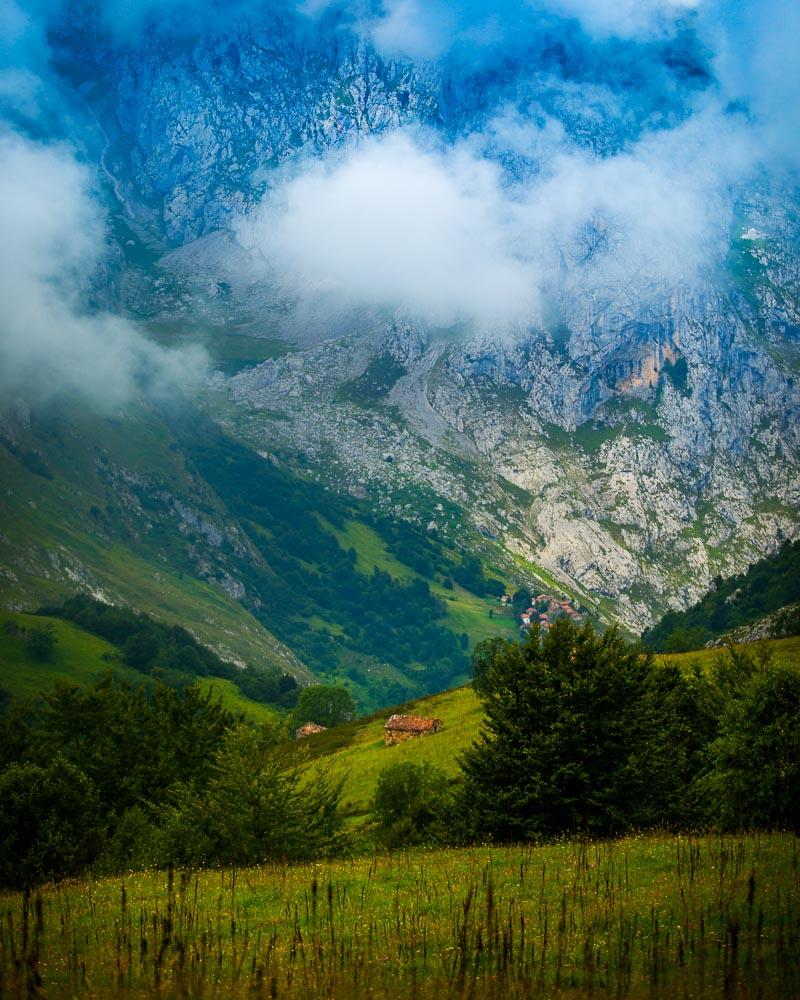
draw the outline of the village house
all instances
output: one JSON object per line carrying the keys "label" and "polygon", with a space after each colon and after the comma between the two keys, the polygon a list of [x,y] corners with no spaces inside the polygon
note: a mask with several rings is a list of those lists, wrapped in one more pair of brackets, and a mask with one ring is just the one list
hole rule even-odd
{"label": "village house", "polygon": [[429,718],[406,715],[392,715],[384,725],[384,742],[386,746],[392,746],[411,739],[440,732],[443,727],[443,721],[438,718]]}
{"label": "village house", "polygon": [[539,594],[531,599],[531,605],[520,614],[520,632],[526,634],[531,628],[533,622],[537,621],[542,631],[547,631],[559,617],[567,617],[578,625],[584,620],[584,616],[573,606],[569,600],[562,598],[558,599],[544,594]]}

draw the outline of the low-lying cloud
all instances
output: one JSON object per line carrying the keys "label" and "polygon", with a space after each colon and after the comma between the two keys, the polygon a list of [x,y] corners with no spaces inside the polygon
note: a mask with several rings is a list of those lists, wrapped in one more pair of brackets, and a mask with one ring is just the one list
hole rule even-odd
{"label": "low-lying cloud", "polygon": [[66,392],[105,406],[121,403],[145,386],[150,390],[200,375],[203,359],[202,352],[169,352],[143,338],[129,322],[112,315],[89,312],[85,305],[88,283],[105,248],[104,221],[92,191],[92,175],[67,144],[41,144],[8,131],[0,135],[0,297],[4,303],[0,323],[0,396],[19,394],[38,402]]}
{"label": "low-lying cloud", "polygon": [[[604,46],[609,38],[625,39],[628,47],[659,40],[683,27],[697,32],[718,77],[691,90],[673,120],[654,118],[614,151],[592,149],[542,107],[502,106],[481,130],[451,143],[415,130],[361,140],[320,160],[307,160],[289,177],[275,183],[262,204],[238,224],[239,240],[262,253],[279,279],[302,297],[325,291],[351,303],[407,307],[428,323],[467,321],[496,328],[540,322],[542,301],[565,283],[635,289],[639,297],[682,283],[708,282],[720,271],[729,248],[737,190],[759,171],[800,166],[800,75],[794,70],[790,27],[800,28],[800,9],[788,0],[615,0],[542,0],[536,4],[508,1],[488,11],[483,4],[385,0],[358,23],[380,50],[427,59],[459,39],[492,44],[525,12],[577,20],[583,31]],[[590,81],[554,79],[542,83],[564,93],[569,114],[592,115],[590,98],[614,102],[614,94]],[[626,110],[599,108],[599,125],[621,119]],[[529,168],[509,172],[500,165],[523,161]]]}
{"label": "low-lying cloud", "polygon": [[[402,308],[437,326],[469,321],[481,328],[511,328],[540,322],[546,300],[565,283],[649,289],[706,279],[725,260],[737,190],[757,168],[795,170],[800,164],[800,85],[792,42],[800,29],[800,7],[792,0],[505,0],[489,5],[472,0],[222,0],[144,0],[118,5],[100,0],[98,22],[124,47],[148,32],[236,32],[237,18],[256,19],[276,9],[295,19],[299,36],[330,13],[327,31],[356,32],[385,55],[417,63],[438,58],[455,46],[479,61],[498,106],[474,117],[455,100],[458,128],[353,135],[349,145],[319,158],[306,156],[285,174],[265,173],[270,189],[262,202],[238,221],[239,241],[264,256],[270,277],[301,299],[338,307]],[[86,311],[84,290],[105,249],[105,227],[88,171],[74,149],[24,138],[17,119],[52,117],[58,94],[47,64],[47,18],[69,7],[69,0],[0,0],[0,23],[7,42],[0,52],[0,106],[7,114],[0,136],[0,222],[8,236],[0,252],[6,312],[0,328],[0,385],[65,386],[116,399],[132,391],[146,369],[164,377],[196,362],[159,351],[122,320]],[[564,45],[563,59],[531,64],[536,86],[515,70],[505,93],[495,82],[520,55],[526,43],[539,36]],[[38,123],[27,134],[47,133]]]}
{"label": "low-lying cloud", "polygon": [[449,325],[468,318],[509,324],[526,318],[535,304],[535,286],[531,279],[530,262],[516,255],[508,238],[511,206],[501,193],[498,167],[463,150],[444,154],[424,149],[405,134],[395,134],[373,140],[327,162],[313,163],[279,188],[238,229],[239,241],[260,251],[299,292],[323,292],[335,298],[390,307],[405,307],[437,325]]}
{"label": "low-lying cloud", "polygon": [[[407,308],[428,324],[441,325],[469,321],[482,328],[504,328],[540,322],[542,296],[556,285],[566,266],[592,285],[635,281],[641,287],[697,281],[703,271],[720,264],[728,247],[731,207],[723,192],[751,161],[742,119],[712,108],[671,131],[649,134],[614,157],[595,156],[568,140],[558,123],[546,120],[536,125],[505,116],[483,134],[441,151],[425,135],[395,134],[370,140],[320,162],[311,162],[276,188],[238,227],[239,241],[262,253],[281,282],[302,297],[324,292],[355,304]],[[483,156],[487,141],[495,154],[506,145],[536,158],[540,168],[533,178],[509,183],[496,163]]]}

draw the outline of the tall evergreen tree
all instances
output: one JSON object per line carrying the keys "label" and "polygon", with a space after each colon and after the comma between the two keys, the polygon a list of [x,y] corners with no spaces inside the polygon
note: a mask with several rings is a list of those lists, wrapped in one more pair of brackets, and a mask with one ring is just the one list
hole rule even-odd
{"label": "tall evergreen tree", "polygon": [[645,751],[659,725],[652,696],[653,665],[651,656],[627,644],[615,628],[598,635],[589,624],[580,628],[568,620],[559,620],[543,639],[535,626],[524,645],[506,644],[505,650],[494,650],[483,685],[486,719],[480,737],[460,759],[464,775],[463,806],[470,832],[506,841],[579,830],[604,835],[627,827],[640,812],[644,801],[653,799]]}

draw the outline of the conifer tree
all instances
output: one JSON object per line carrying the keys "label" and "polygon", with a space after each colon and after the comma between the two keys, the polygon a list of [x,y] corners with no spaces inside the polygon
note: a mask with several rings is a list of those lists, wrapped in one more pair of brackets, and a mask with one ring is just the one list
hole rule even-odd
{"label": "conifer tree", "polygon": [[481,736],[460,759],[464,775],[463,808],[471,834],[509,841],[576,831],[603,835],[624,829],[659,790],[650,788],[645,750],[660,722],[654,712],[652,657],[637,647],[629,646],[615,628],[598,635],[590,625],[579,627],[567,619],[559,620],[544,638],[535,626],[524,644],[507,643],[504,650],[495,649],[483,683],[486,717]]}

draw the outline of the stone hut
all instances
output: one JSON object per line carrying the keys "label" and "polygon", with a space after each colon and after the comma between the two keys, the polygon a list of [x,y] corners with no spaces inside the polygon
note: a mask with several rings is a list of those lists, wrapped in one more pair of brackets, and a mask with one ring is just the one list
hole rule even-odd
{"label": "stone hut", "polygon": [[406,715],[392,715],[385,724],[384,731],[384,741],[386,746],[392,746],[410,739],[440,732],[443,727],[443,721],[438,718],[429,718]]}
{"label": "stone hut", "polygon": [[301,739],[324,731],[328,728],[310,721],[296,729],[296,739]]}

